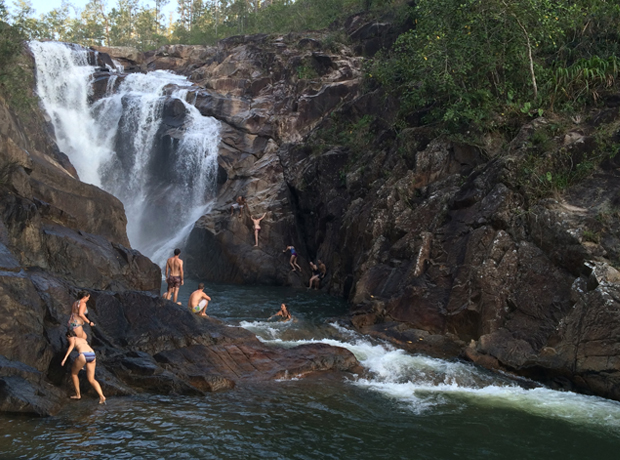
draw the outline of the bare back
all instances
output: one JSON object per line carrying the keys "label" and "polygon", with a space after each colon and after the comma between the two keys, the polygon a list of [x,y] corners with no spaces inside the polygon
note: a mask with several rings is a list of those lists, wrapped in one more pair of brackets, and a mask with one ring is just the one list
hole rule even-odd
{"label": "bare back", "polygon": [[202,299],[205,299],[209,301],[212,299],[200,289],[193,292],[192,293],[189,298],[188,305],[190,309],[196,307]]}
{"label": "bare back", "polygon": [[182,276],[183,270],[183,261],[176,256],[168,259],[166,267],[167,268],[168,276]]}
{"label": "bare back", "polygon": [[73,337],[75,349],[80,353],[87,352],[93,352],[93,349],[89,346],[87,341],[85,339],[77,337]]}

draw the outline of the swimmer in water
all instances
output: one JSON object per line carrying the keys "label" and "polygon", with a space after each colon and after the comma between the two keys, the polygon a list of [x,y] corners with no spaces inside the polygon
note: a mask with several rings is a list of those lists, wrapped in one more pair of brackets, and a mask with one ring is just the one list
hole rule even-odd
{"label": "swimmer in water", "polygon": [[279,321],[288,321],[292,319],[293,318],[289,311],[288,310],[284,302],[281,306],[280,310],[275,314],[269,317],[268,320],[270,320],[275,317],[279,315],[282,319]]}
{"label": "swimmer in water", "polygon": [[67,359],[74,347],[78,351],[79,355],[74,361],[72,366],[71,375],[75,389],[76,395],[71,397],[71,399],[81,399],[80,385],[78,375],[79,371],[85,366],[88,380],[99,396],[99,404],[105,404],[106,399],[102,392],[101,385],[94,379],[96,364],[96,357],[93,349],[88,344],[86,340],[80,337],[77,337],[75,331],[70,330],[65,334],[69,343],[69,347],[61,365],[64,366]]}
{"label": "swimmer in water", "polygon": [[206,312],[207,307],[208,303],[211,299],[208,295],[203,292],[204,288],[204,283],[200,283],[197,290],[192,293],[189,298],[188,305],[189,308],[192,313],[199,314],[200,316],[207,317]]}

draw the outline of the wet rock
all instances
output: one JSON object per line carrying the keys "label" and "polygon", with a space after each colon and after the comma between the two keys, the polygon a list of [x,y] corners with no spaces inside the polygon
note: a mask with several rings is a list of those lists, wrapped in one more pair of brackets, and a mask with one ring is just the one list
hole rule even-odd
{"label": "wet rock", "polygon": [[41,416],[48,416],[56,414],[61,408],[65,397],[63,392],[45,381],[44,376],[35,369],[17,361],[11,361],[0,354],[0,412],[27,414]]}

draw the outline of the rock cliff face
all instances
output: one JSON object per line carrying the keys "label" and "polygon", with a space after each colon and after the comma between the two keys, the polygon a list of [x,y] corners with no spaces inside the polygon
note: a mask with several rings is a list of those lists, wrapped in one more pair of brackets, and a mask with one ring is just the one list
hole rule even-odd
{"label": "rock cliff face", "polygon": [[[187,75],[197,86],[193,100],[202,113],[221,119],[223,136],[220,152],[221,180],[214,211],[198,220],[186,246],[188,270],[197,278],[227,282],[302,285],[308,281],[307,260],[322,259],[329,269],[322,289],[350,300],[353,324],[362,331],[388,339],[408,350],[443,356],[462,356],[489,368],[504,369],[558,386],[620,399],[620,372],[616,342],[619,327],[618,266],[618,165],[612,160],[596,166],[589,178],[550,199],[540,199],[523,187],[523,177],[536,135],[548,122],[541,118],[523,127],[507,146],[489,137],[487,145],[475,147],[431,136],[425,128],[410,128],[396,135],[388,126],[399,104],[377,91],[362,90],[362,58],[394,40],[395,30],[391,25],[365,21],[361,15],[343,24],[350,43],[331,48],[325,34],[232,37],[213,47],[170,46],[139,58],[140,69],[167,69]],[[554,137],[550,151],[561,149],[577,166],[593,144],[593,126],[571,125]],[[246,214],[242,219],[230,218],[229,207],[236,195],[246,195],[252,214],[268,213],[261,223],[260,246],[254,249],[251,222]],[[282,249],[291,243],[300,251],[304,275],[291,274]],[[617,120],[617,108],[609,108],[589,118]]]}
{"label": "rock cliff face", "polygon": [[[265,347],[250,332],[225,326],[216,321],[199,321],[185,309],[158,297],[161,280],[161,270],[147,258],[129,247],[125,229],[127,221],[122,202],[96,187],[82,183],[65,155],[57,150],[49,124],[37,109],[25,108],[17,115],[0,98],[0,310],[3,320],[0,336],[0,410],[45,415],[56,413],[67,400],[68,374],[60,365],[66,346],[64,333],[76,292],[85,288],[92,293],[89,316],[98,327],[86,330],[98,355],[97,377],[108,395],[124,395],[140,391],[193,394],[232,388],[235,382],[296,376],[324,370],[357,370],[357,361],[349,351],[321,345],[305,346],[295,350],[275,350]],[[106,55],[93,55],[101,64],[113,64]]]}
{"label": "rock cliff face", "polygon": [[[395,40],[395,27],[357,16],[343,24],[349,45],[334,44],[326,34],[232,37],[213,47],[171,46],[143,55],[127,49],[101,49],[130,71],[166,69],[187,75],[194,84],[187,98],[203,113],[221,121],[219,188],[213,211],[198,220],[185,249],[187,271],[196,278],[213,281],[302,286],[309,280],[308,260],[322,259],[329,268],[321,289],[350,300],[353,324],[362,331],[389,340],[410,351],[449,357],[462,356],[486,367],[507,370],[558,386],[620,399],[617,335],[620,329],[618,218],[618,164],[611,160],[595,165],[590,177],[552,198],[540,199],[523,187],[523,176],[537,133],[546,128],[544,118],[526,124],[506,146],[489,137],[487,145],[474,147],[431,136],[423,126],[396,133],[389,127],[399,102],[362,87],[362,59]],[[234,381],[257,377],[246,356],[258,356],[270,365],[260,375],[277,376],[286,370],[353,369],[355,362],[349,354],[308,347],[301,363],[281,352],[266,350],[245,332],[222,329],[215,323],[202,323],[145,292],[158,288],[159,272],[143,257],[127,248],[122,208],[116,200],[94,188],[78,183],[67,159],[42,140],[27,140],[11,113],[5,110],[2,136],[3,157],[10,159],[2,184],[3,215],[0,229],[3,305],[11,319],[0,352],[9,360],[2,366],[3,408],[28,400],[25,411],[51,412],[32,396],[51,381],[57,382],[61,331],[75,287],[93,288],[92,308],[101,327],[94,332],[108,391],[122,394],[137,390],[196,392],[231,387]],[[592,146],[594,123],[571,127],[551,140],[577,165]],[[184,111],[170,103],[166,108],[168,129],[160,134],[173,136]],[[283,249],[292,243],[299,251],[303,274],[291,273]],[[241,218],[230,218],[230,206],[237,195],[246,195],[250,210]],[[265,213],[259,247],[255,249],[250,215]],[[94,80],[94,98],[107,86],[107,72],[100,72]],[[27,379],[30,394],[14,396],[14,379]],[[612,124],[618,117],[617,107],[591,114],[594,121],[604,115]],[[222,354],[236,361],[233,372],[217,366]],[[36,353],[25,353],[19,341],[29,333]],[[85,209],[75,216],[75,195],[84,195]],[[146,310],[156,314],[142,326]]]}

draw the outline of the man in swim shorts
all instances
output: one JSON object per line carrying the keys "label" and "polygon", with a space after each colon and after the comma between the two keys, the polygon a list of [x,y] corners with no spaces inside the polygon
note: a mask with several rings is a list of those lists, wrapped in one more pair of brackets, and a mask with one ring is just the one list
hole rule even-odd
{"label": "man in swim shorts", "polygon": [[242,218],[243,217],[244,209],[247,203],[246,199],[242,196],[238,196],[235,202],[231,206],[231,217],[233,217],[235,211],[239,211],[239,215],[238,218]]}
{"label": "man in swim shorts", "polygon": [[168,259],[165,270],[165,275],[168,286],[167,292],[162,296],[168,300],[171,299],[172,294],[174,294],[173,302],[177,303],[178,293],[179,289],[184,283],[183,262],[179,257],[181,251],[178,248],[174,250],[174,256]]}
{"label": "man in swim shorts", "polygon": [[200,283],[197,290],[196,290],[189,296],[188,306],[191,312],[197,314],[201,316],[207,317],[206,312],[207,307],[209,302],[211,298],[203,292],[204,288],[204,284]]}

